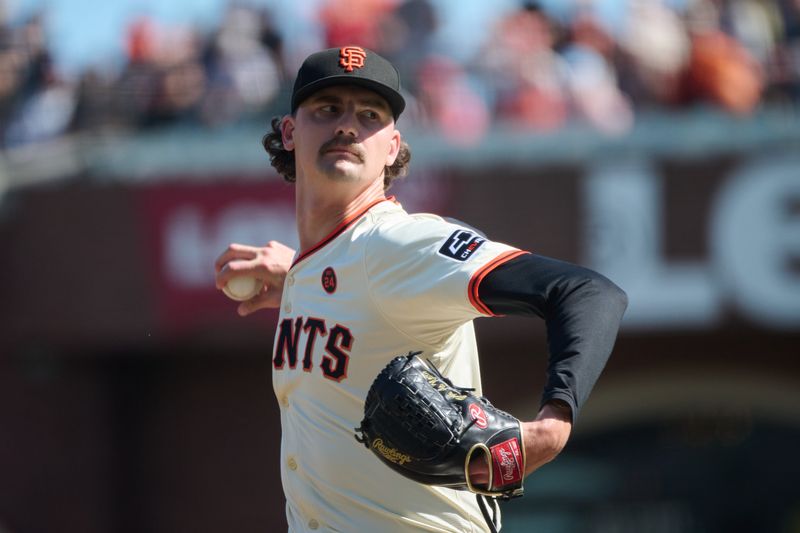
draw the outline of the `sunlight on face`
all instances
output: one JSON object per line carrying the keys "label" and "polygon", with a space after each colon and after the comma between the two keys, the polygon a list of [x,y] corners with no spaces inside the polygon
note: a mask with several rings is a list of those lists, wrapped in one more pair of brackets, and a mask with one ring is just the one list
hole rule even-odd
{"label": "sunlight on face", "polygon": [[302,180],[304,176],[320,175],[332,180],[350,182],[370,182],[382,178],[384,167],[393,163],[399,150],[400,140],[388,103],[375,92],[354,86],[334,86],[318,91],[301,104],[290,126],[291,147],[294,149],[298,180]]}

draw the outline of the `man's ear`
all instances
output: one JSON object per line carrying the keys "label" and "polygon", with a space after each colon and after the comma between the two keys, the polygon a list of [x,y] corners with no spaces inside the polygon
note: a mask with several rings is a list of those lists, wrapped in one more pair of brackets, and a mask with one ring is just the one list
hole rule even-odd
{"label": "man's ear", "polygon": [[282,140],[284,148],[288,151],[293,151],[294,149],[293,130],[294,132],[294,118],[290,115],[286,115],[281,121],[280,127],[282,136]]}
{"label": "man's ear", "polygon": [[390,166],[393,165],[399,153],[402,141],[402,137],[399,130],[395,129],[392,138],[390,146],[390,150],[387,156],[386,162],[386,166]]}

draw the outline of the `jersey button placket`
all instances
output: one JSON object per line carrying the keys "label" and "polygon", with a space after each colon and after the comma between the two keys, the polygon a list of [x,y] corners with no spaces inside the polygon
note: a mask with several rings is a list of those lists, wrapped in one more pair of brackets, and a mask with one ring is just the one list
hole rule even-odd
{"label": "jersey button placket", "polygon": [[[289,274],[286,278],[285,283],[289,288],[286,292],[287,299],[291,301],[293,291],[291,289],[295,283],[295,279],[293,274]],[[284,302],[283,309],[284,313],[289,314],[292,310],[292,306],[290,301]]]}

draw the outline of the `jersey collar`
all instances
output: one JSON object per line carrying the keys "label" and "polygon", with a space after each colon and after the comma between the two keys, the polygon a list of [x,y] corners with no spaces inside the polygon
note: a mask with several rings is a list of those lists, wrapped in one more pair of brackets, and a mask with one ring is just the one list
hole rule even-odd
{"label": "jersey collar", "polygon": [[290,268],[291,268],[319,250],[344,232],[376,205],[387,201],[397,203],[394,196],[385,198],[381,198],[374,201],[367,205],[359,211],[353,214],[340,223],[333,231],[316,244],[298,255],[294,260]]}

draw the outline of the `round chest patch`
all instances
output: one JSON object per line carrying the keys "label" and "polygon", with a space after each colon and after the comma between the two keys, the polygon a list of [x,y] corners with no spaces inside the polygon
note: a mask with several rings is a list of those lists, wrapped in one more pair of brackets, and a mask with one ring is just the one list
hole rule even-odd
{"label": "round chest patch", "polygon": [[469,407],[469,413],[473,420],[474,419],[477,426],[482,429],[486,429],[488,425],[487,417],[484,410],[477,404],[471,404]]}
{"label": "round chest patch", "polygon": [[330,294],[334,293],[337,287],[337,280],[335,271],[332,267],[328,267],[323,271],[321,279],[322,286],[325,291]]}

